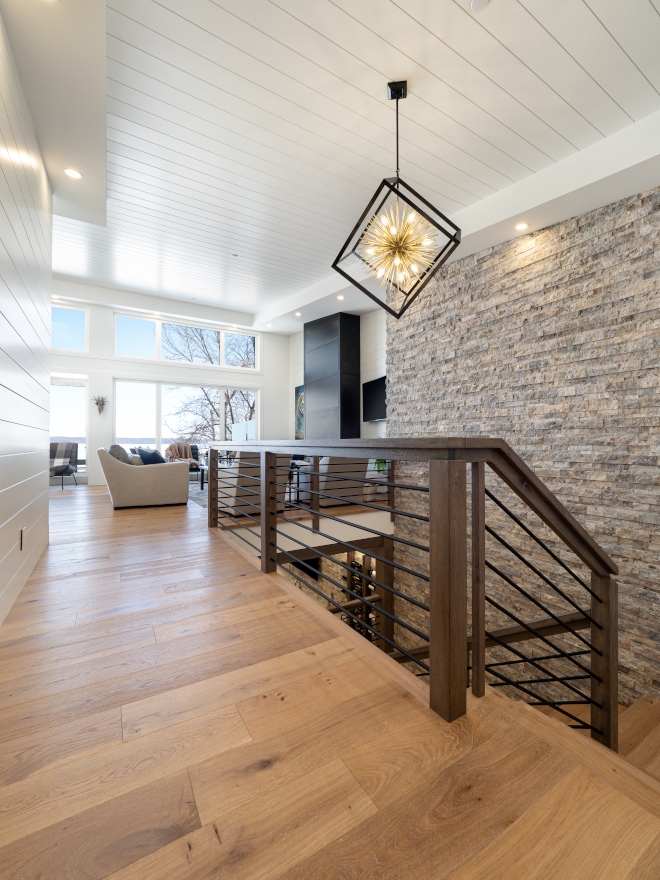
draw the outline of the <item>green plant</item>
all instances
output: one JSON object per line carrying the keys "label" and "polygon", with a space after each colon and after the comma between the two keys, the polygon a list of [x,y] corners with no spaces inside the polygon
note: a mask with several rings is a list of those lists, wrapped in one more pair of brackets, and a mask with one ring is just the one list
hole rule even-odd
{"label": "green plant", "polygon": [[380,459],[375,459],[374,464],[375,470],[379,473],[384,473],[386,470],[386,460]]}
{"label": "green plant", "polygon": [[93,397],[93,401],[96,405],[100,415],[103,411],[105,406],[108,401],[108,397],[99,395]]}

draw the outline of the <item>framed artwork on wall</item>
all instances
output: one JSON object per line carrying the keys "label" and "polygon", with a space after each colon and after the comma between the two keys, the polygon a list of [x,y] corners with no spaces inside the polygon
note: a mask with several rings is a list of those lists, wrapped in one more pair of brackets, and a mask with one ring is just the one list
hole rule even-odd
{"label": "framed artwork on wall", "polygon": [[295,417],[294,421],[295,429],[295,439],[300,440],[305,439],[304,426],[304,385],[299,385],[294,390],[294,409]]}

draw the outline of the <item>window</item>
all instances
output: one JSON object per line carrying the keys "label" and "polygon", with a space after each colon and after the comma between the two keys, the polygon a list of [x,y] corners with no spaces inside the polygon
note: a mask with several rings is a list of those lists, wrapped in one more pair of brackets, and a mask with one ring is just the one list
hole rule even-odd
{"label": "window", "polygon": [[225,408],[225,440],[240,440],[255,439],[255,418],[256,396],[254,391],[235,389],[227,389],[224,396]]}
{"label": "window", "polygon": [[225,332],[224,337],[224,362],[225,366],[255,369],[256,361],[256,356],[255,337],[249,335]]}
{"label": "window", "polygon": [[201,328],[172,324],[162,324],[161,335],[161,359],[220,365],[222,361],[222,332]]}
{"label": "window", "polygon": [[194,386],[176,386],[162,385],[162,418],[161,443],[163,450],[173,442],[182,441],[206,447],[210,441],[219,441],[223,439],[224,428],[223,415],[223,390],[219,388],[209,388]]}
{"label": "window", "polygon": [[116,442],[130,452],[130,447],[144,446],[155,448],[157,440],[156,436],[157,388],[156,383],[133,381],[115,381],[115,430]]}
{"label": "window", "polygon": [[52,312],[52,329],[51,344],[52,348],[86,352],[86,314],[84,310],[72,309],[53,305]]}
{"label": "window", "polygon": [[129,357],[150,358],[156,358],[156,322],[119,315],[116,315],[116,354]]}
{"label": "window", "polygon": [[129,357],[149,358],[187,363],[229,367],[235,369],[255,370],[257,366],[257,336],[245,333],[227,331],[116,315],[116,354]]}
{"label": "window", "polygon": [[171,384],[122,379],[115,382],[115,441],[128,450],[139,445],[157,448],[164,452],[172,442],[186,442],[205,449],[210,442],[226,440],[256,439],[256,392],[248,389],[229,389],[222,387]]}
{"label": "window", "polygon": [[87,407],[88,409],[87,388],[84,382],[69,380],[53,380],[51,384],[50,415],[50,442],[73,442],[78,444],[78,465],[85,464],[86,458]]}

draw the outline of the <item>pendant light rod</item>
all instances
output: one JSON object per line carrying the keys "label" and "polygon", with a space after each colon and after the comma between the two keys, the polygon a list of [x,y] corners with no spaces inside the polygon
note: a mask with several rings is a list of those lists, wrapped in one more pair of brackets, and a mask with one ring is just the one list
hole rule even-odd
{"label": "pendant light rod", "polygon": [[399,100],[407,98],[407,81],[388,82],[388,100],[396,100],[396,174],[398,180],[400,173],[399,148]]}

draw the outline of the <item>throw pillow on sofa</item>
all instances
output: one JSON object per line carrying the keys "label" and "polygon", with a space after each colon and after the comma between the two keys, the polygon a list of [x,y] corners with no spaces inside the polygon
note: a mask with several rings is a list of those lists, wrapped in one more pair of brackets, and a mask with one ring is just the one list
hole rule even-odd
{"label": "throw pillow on sofa", "polygon": [[144,465],[166,463],[166,460],[158,450],[149,450],[138,448],[138,453]]}
{"label": "throw pillow on sofa", "polygon": [[139,454],[131,454],[130,457],[129,462],[131,465],[135,465],[142,466],[143,462]]}
{"label": "throw pillow on sofa", "polygon": [[112,444],[108,450],[109,454],[114,457],[119,461],[126,464],[130,463],[129,455],[123,447],[117,444]]}

